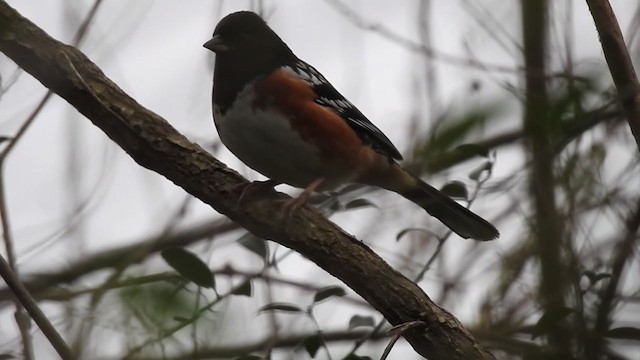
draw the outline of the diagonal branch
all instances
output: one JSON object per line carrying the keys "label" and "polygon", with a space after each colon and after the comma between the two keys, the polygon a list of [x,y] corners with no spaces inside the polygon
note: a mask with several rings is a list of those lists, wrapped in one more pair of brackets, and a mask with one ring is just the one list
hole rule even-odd
{"label": "diagonal branch", "polygon": [[20,15],[5,2],[0,0],[0,50],[47,87],[66,100],[104,132],[142,166],[160,174],[258,236],[275,241],[300,253],[346,284],[381,312],[390,323],[396,325],[418,320],[426,323],[426,329],[409,331],[404,335],[416,351],[423,356],[435,359],[493,359],[492,355],[483,349],[457,319],[434,303],[418,286],[392,268],[360,241],[347,234],[316,211],[306,207],[296,211],[288,223],[273,214],[279,214],[281,204],[275,200],[286,198],[276,191],[247,195],[241,207],[238,202],[237,185],[247,181],[181,135],[162,118],[138,104],[105,76],[96,65],[77,49],[54,40],[35,25]]}
{"label": "diagonal branch", "polygon": [[[32,297],[26,288],[22,284],[11,268],[9,264],[4,258],[0,256],[0,273],[7,284],[12,290],[19,303],[24,307],[46,337],[63,360],[72,360],[76,358],[71,350],[63,339]],[[16,313],[16,316],[21,316],[21,313]]]}
{"label": "diagonal branch", "polygon": [[631,131],[640,150],[640,85],[621,31],[614,13],[608,0],[586,0],[591,13],[602,44],[603,51],[630,127]]}
{"label": "diagonal branch", "polygon": [[[300,334],[293,334],[279,337],[274,339],[270,337],[253,342],[248,342],[236,345],[229,345],[205,346],[195,351],[185,351],[180,354],[171,355],[167,354],[162,358],[166,360],[191,359],[220,359],[241,358],[245,355],[257,352],[263,352],[271,349],[296,348],[300,346],[309,337],[318,335],[318,333],[304,333]],[[368,330],[355,329],[350,331],[323,331],[321,335],[324,342],[343,342],[356,340],[369,334]],[[372,337],[372,341],[383,341],[389,336],[383,333]],[[135,360],[146,360],[157,359],[157,357],[145,357],[142,355]]]}
{"label": "diagonal branch", "polygon": [[[111,268],[116,268],[125,264],[136,263],[145,257],[158,252],[165,248],[175,246],[184,247],[205,239],[210,239],[221,234],[237,229],[237,225],[225,219],[221,219],[204,223],[160,237],[154,236],[130,242],[126,245],[103,251],[97,254],[85,256],[64,269],[34,275],[22,280],[26,288],[38,299],[49,290],[62,284],[74,282],[81,277],[96,271]],[[0,308],[2,308],[2,303],[12,298],[11,289],[4,287],[0,289]]]}
{"label": "diagonal branch", "polygon": [[[70,283],[92,272],[107,268],[111,268],[130,258],[129,254],[140,254],[142,250],[148,256],[158,252],[167,246],[187,246],[196,242],[205,240],[237,228],[237,224],[218,220],[195,225],[163,236],[160,240],[157,236],[125,242],[129,244],[88,256],[71,263],[64,269],[50,271],[45,274],[34,274],[22,280],[26,288],[38,299],[48,290],[64,283]],[[570,121],[563,128],[562,137],[552,142],[554,151],[558,152],[568,143],[585,132],[602,123],[607,122],[611,123],[620,121],[620,110],[597,109]],[[416,173],[422,173],[425,168],[432,172],[437,172],[475,156],[475,153],[453,150],[440,156],[428,159],[426,165],[417,163],[405,164]],[[521,130],[516,130],[475,142],[481,147],[492,149],[512,144],[521,140],[524,135]],[[4,302],[12,299],[11,290],[6,287],[0,287],[0,309]],[[353,188],[348,187],[343,190],[347,192]]]}

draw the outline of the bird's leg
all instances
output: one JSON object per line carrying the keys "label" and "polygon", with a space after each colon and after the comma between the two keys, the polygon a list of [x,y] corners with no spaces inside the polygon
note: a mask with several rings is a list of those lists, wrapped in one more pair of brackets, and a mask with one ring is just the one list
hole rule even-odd
{"label": "bird's leg", "polygon": [[326,179],[322,178],[318,178],[310,183],[303,191],[303,192],[296,197],[286,201],[283,206],[283,210],[290,215],[291,213],[299,208],[305,204],[310,196],[322,183]]}
{"label": "bird's leg", "polygon": [[270,179],[269,179],[264,181],[255,181],[247,183],[238,184],[231,189],[232,191],[236,192],[240,191],[241,192],[237,202],[239,204],[243,203],[244,198],[249,192],[254,191],[262,191],[272,189],[278,185],[282,182]]}

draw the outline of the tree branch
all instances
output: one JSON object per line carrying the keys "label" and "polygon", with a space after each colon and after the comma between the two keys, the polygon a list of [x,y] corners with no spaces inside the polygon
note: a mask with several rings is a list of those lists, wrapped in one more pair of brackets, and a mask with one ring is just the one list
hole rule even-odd
{"label": "tree branch", "polygon": [[[44,274],[35,274],[21,279],[26,287],[36,299],[47,298],[46,291],[64,283],[70,283],[92,272],[116,266],[129,259],[131,254],[139,254],[144,250],[147,256],[151,255],[169,246],[187,246],[196,242],[208,239],[218,235],[237,228],[236,224],[225,221],[213,221],[195,225],[187,229],[179,230],[166,235],[161,238],[154,237],[137,240],[125,241],[129,244],[88,256],[71,263],[65,269],[50,271]],[[621,121],[621,112],[604,107],[590,112],[568,122],[562,126],[562,134],[553,143],[554,152],[558,152],[574,139],[601,123]],[[440,156],[427,159],[427,164],[418,163],[404,164],[416,173],[429,172],[437,172],[473,157],[476,153],[453,150]],[[524,133],[520,130],[516,130],[475,142],[479,146],[492,149],[518,142],[523,139]],[[11,289],[3,286],[0,290],[0,309],[4,302],[12,299]],[[348,192],[350,187],[343,190]]]}
{"label": "tree branch", "polygon": [[[226,219],[217,220],[195,225],[187,229],[169,233],[161,237],[155,236],[136,241],[128,241],[130,245],[126,245],[103,251],[97,254],[85,256],[64,269],[56,271],[51,271],[41,274],[36,274],[22,280],[25,287],[38,299],[48,290],[64,283],[71,283],[79,278],[95,271],[122,266],[124,264],[135,263],[146,257],[168,247],[177,246],[184,247],[204,239],[211,238],[238,228],[237,224],[231,222]],[[11,299],[11,290],[7,288],[0,288],[0,308],[3,302]]]}
{"label": "tree branch", "polygon": [[[529,186],[534,201],[535,215],[535,228],[537,251],[540,262],[540,293],[544,311],[548,313],[554,313],[564,308],[564,300],[566,276],[562,262],[563,236],[559,213],[555,203],[556,199],[554,187],[555,179],[553,168],[554,151],[550,139],[554,134],[555,125],[560,119],[551,117],[547,92],[546,75],[546,59],[548,28],[547,0],[522,0],[522,20],[524,44],[525,80],[526,95],[525,102],[524,128],[528,141],[531,163]],[[550,342],[561,352],[567,349],[569,342],[561,328],[555,327],[549,331]]]}
{"label": "tree branch", "polygon": [[[51,323],[35,301],[26,289],[20,282],[18,278],[4,258],[0,255],[0,273],[7,284],[12,290],[15,296],[38,326],[63,360],[71,360],[76,358],[67,344]],[[16,316],[24,316],[22,313],[16,312]],[[22,319],[17,319],[17,321],[22,321]]]}
{"label": "tree branch", "polygon": [[6,2],[0,0],[0,50],[47,87],[66,100],[104,132],[142,166],[159,173],[257,236],[275,241],[300,253],[342,281],[375,307],[393,325],[420,320],[427,325],[426,329],[411,331],[404,335],[416,351],[423,356],[435,359],[493,359],[492,355],[483,349],[457,319],[434,303],[418,286],[393,269],[361,242],[347,234],[316,211],[307,207],[295,212],[289,222],[273,216],[281,211],[281,203],[275,200],[287,197],[274,191],[247,195],[241,208],[238,203],[237,185],[247,181],[177,132],[162,118],[141,106],[110,81],[87,57],[74,47],[63,44],[53,39],[10,7]]}
{"label": "tree branch", "polygon": [[586,0],[596,26],[602,46],[605,58],[607,62],[628,122],[637,145],[640,151],[640,84],[636,75],[630,55],[624,41],[624,39],[615,15],[608,0]]}
{"label": "tree branch", "polygon": [[589,353],[594,355],[590,358],[596,358],[603,355],[606,349],[605,333],[610,328],[612,321],[611,316],[618,301],[616,297],[619,287],[622,282],[623,272],[624,268],[636,252],[634,249],[638,241],[638,231],[640,228],[640,199],[638,199],[635,207],[630,213],[625,221],[626,231],[622,238],[617,242],[611,261],[611,277],[607,285],[600,294],[600,301],[597,308],[595,321],[593,331],[595,334],[588,345],[590,349]]}
{"label": "tree branch", "polygon": [[[234,358],[255,352],[265,352],[272,349],[282,349],[299,347],[307,338],[317,335],[317,333],[304,333],[284,336],[274,339],[270,337],[260,340],[237,345],[204,347],[199,348],[197,352],[187,351],[181,354],[167,354],[162,358],[166,360],[191,359],[213,359]],[[324,342],[343,342],[356,340],[369,334],[370,330],[355,329],[351,331],[322,331],[322,338]],[[385,339],[389,336],[385,334],[377,334],[370,339],[377,342]],[[134,359],[139,360],[148,360],[155,359],[158,357],[145,357],[141,356]]]}

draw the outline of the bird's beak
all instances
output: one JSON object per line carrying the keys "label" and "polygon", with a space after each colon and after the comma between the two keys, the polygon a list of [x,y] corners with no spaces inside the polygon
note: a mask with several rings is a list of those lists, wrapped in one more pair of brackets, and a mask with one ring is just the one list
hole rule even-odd
{"label": "bird's beak", "polygon": [[224,42],[220,35],[216,35],[202,45],[204,47],[216,53],[220,52],[224,52],[228,50],[229,50],[229,48]]}

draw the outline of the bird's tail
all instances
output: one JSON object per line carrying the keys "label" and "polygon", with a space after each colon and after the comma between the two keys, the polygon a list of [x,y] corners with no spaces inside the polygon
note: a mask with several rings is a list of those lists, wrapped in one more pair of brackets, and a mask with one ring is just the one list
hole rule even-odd
{"label": "bird's tail", "polygon": [[411,175],[415,181],[415,185],[396,192],[424,209],[432,216],[437,218],[454,232],[464,238],[470,238],[481,241],[488,241],[498,238],[499,232],[493,225],[428,184],[416,177]]}

